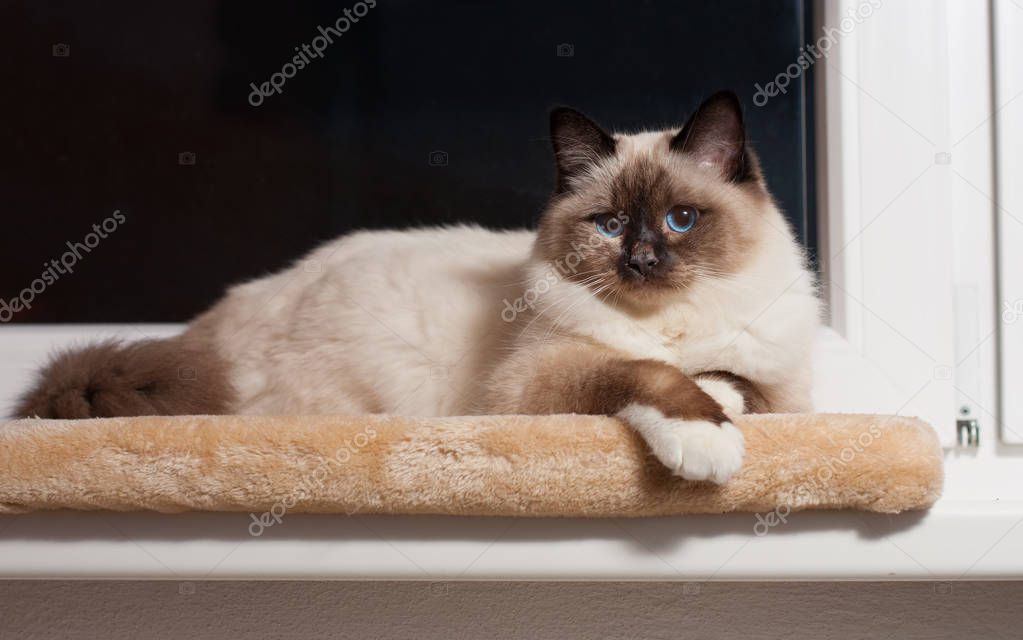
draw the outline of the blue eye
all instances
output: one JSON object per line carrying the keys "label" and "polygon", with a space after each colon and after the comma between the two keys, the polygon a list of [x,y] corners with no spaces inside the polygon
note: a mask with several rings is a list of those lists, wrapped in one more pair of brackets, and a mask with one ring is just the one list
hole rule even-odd
{"label": "blue eye", "polygon": [[667,212],[665,220],[668,227],[673,231],[679,233],[684,233],[692,229],[699,215],[699,211],[694,207],[686,205],[678,205],[673,207]]}
{"label": "blue eye", "polygon": [[596,228],[600,234],[608,238],[615,238],[621,235],[624,231],[624,221],[620,218],[612,214],[599,214],[594,220]]}

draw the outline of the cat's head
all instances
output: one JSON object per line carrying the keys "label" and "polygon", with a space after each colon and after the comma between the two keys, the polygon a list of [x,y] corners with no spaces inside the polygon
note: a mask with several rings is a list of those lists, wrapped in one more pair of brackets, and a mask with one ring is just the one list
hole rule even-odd
{"label": "cat's head", "polygon": [[557,164],[557,190],[541,220],[536,251],[565,277],[586,285],[602,298],[651,302],[663,297],[680,295],[704,279],[725,277],[739,270],[771,228],[790,234],[768,193],[755,156],[747,143],[740,104],[732,92],[720,92],[707,99],[681,129],[613,136],[580,112],[560,107],[551,113],[551,133]]}

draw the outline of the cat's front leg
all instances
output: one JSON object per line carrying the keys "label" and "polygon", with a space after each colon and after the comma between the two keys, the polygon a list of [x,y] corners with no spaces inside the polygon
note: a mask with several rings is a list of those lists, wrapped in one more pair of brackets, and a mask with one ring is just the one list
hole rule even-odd
{"label": "cat's front leg", "polygon": [[595,349],[573,349],[543,354],[532,361],[530,378],[521,396],[520,412],[538,414],[567,412],[610,415],[622,418],[644,438],[654,455],[675,474],[690,480],[708,480],[723,484],[741,467],[744,451],[743,435],[732,423],[724,407],[695,382],[679,370],[664,363],[652,360],[630,360]]}
{"label": "cat's front leg", "polygon": [[728,415],[732,417],[745,413],[745,400],[742,394],[732,383],[718,378],[697,376],[693,379],[699,387],[719,403]]}
{"label": "cat's front leg", "polygon": [[770,406],[762,390],[754,383],[748,379],[726,371],[710,371],[694,375],[693,378],[697,385],[717,401],[731,417],[745,413],[764,413],[770,411]]}

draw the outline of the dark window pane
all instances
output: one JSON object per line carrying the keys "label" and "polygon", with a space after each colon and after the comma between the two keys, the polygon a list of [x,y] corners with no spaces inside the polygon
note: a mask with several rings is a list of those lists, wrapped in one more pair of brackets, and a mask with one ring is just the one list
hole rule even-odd
{"label": "dark window pane", "polygon": [[[753,106],[754,83],[768,83],[796,59],[805,40],[806,10],[802,1],[480,2],[381,0],[333,43],[315,39],[356,2],[257,3],[234,0],[204,3],[158,2],[32,2],[5,2],[0,12],[15,61],[2,108],[9,160],[4,179],[5,232],[1,237],[0,297],[9,300],[63,256],[74,271],[55,278],[14,321],[120,322],[185,320],[215,301],[226,285],[280,268],[315,245],[351,229],[465,222],[505,228],[533,224],[551,190],[553,176],[545,116],[553,104],[571,104],[618,131],[677,124],[712,90],[731,87],[744,99],[750,133],[778,199],[811,252],[815,233],[809,196],[809,119],[804,76],[762,107]],[[322,49],[271,95],[251,97],[250,83],[262,84],[300,53],[305,43]],[[68,243],[81,243],[117,209],[126,221],[90,250],[67,259]]]}

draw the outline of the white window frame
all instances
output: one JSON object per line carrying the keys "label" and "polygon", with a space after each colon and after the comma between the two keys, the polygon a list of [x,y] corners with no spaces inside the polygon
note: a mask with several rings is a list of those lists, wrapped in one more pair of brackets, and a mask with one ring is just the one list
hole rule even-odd
{"label": "white window frame", "polygon": [[819,0],[817,4],[818,36],[825,25],[835,27],[866,3],[875,9],[844,35],[828,57],[816,62],[817,168],[819,187],[821,281],[830,325],[884,378],[892,393],[872,410],[921,416],[935,426],[945,446],[955,444],[957,419],[976,418],[985,450],[994,446],[999,422],[996,365],[996,305],[994,250],[994,184],[990,8],[987,3],[950,0]]}
{"label": "white window frame", "polygon": [[1001,414],[1001,438],[1006,443],[1023,444],[1023,351],[1023,233],[1023,186],[1019,178],[1023,170],[1023,156],[1019,153],[1023,143],[1023,42],[1018,36],[1023,30],[1023,0],[995,0],[993,7],[994,96],[995,100],[996,154],[996,226],[998,241],[999,323]]}

